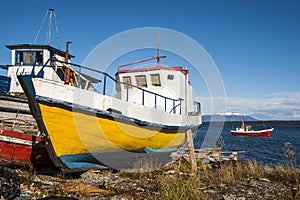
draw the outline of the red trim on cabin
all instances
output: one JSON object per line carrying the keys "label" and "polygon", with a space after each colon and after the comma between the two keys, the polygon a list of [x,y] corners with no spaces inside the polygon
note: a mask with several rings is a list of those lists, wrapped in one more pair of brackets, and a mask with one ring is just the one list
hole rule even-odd
{"label": "red trim on cabin", "polygon": [[118,69],[118,73],[122,73],[139,72],[147,71],[164,70],[173,70],[182,72],[185,76],[189,73],[189,70],[187,69],[183,69],[182,66],[173,66],[169,67],[157,66],[153,66],[155,67],[145,68],[128,69],[122,70],[124,69]]}

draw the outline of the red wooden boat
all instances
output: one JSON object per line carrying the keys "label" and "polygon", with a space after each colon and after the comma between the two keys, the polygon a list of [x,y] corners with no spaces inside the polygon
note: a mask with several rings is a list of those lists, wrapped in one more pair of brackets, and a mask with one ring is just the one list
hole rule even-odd
{"label": "red wooden boat", "polygon": [[49,156],[42,137],[27,133],[15,131],[11,127],[9,131],[3,128],[0,130],[0,164],[8,166],[22,166],[27,165],[31,163],[35,165],[45,164],[49,164],[50,162]]}
{"label": "red wooden boat", "polygon": [[274,128],[258,130],[252,130],[252,127],[248,125],[244,125],[244,122],[241,127],[236,128],[235,130],[231,130],[231,134],[234,135],[239,136],[243,136],[260,137],[269,137],[271,133],[274,129]]}

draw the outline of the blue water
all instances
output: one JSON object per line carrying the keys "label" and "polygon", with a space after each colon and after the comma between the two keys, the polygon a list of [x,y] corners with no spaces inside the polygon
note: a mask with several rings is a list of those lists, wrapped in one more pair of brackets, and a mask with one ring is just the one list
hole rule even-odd
{"label": "blue water", "polygon": [[[224,143],[223,151],[246,151],[243,153],[238,153],[239,159],[248,160],[255,160],[259,163],[266,164],[272,166],[279,164],[286,164],[289,159],[286,158],[286,149],[284,148],[284,144],[289,141],[293,145],[292,149],[295,154],[297,166],[300,167],[300,125],[280,124],[274,124],[266,125],[269,127],[273,127],[274,131],[272,132],[270,137],[253,137],[231,136],[230,130],[239,124],[225,123],[223,129],[221,129],[221,137]],[[206,135],[208,128],[209,123],[204,123],[200,129],[195,136],[194,141],[195,148],[200,148]],[[253,129],[259,129],[260,125],[253,125]]]}

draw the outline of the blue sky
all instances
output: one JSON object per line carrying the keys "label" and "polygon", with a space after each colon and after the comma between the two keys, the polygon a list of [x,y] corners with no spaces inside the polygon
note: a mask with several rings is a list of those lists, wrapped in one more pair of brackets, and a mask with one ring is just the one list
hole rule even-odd
{"label": "blue sky", "polygon": [[[24,1],[11,0],[1,2],[0,23],[1,30],[0,39],[0,64],[8,64],[10,55],[5,46],[7,44],[32,43],[47,9],[51,8],[55,9],[62,49],[66,40],[72,41],[71,51],[76,57],[73,61],[77,63],[82,63],[91,50],[104,40],[116,34],[130,29],[146,27],[159,27],[171,29],[182,33],[197,41],[209,54],[217,66],[224,83],[226,94],[227,111],[244,113],[262,119],[300,119],[300,1],[257,0],[197,1],[169,1],[165,0],[159,1],[118,0],[106,1],[88,0],[82,1],[78,0]],[[200,92],[203,112],[209,113],[210,96],[207,92]],[[45,32],[41,32],[39,43],[45,41]],[[197,82],[192,84],[198,89],[203,85]],[[52,44],[56,47],[56,41],[52,38]],[[153,55],[145,55],[146,58]]]}

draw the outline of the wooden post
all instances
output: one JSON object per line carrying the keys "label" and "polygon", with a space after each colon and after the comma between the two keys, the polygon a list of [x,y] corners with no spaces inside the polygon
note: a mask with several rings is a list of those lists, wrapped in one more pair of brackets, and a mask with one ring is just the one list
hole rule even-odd
{"label": "wooden post", "polygon": [[195,156],[194,146],[193,142],[192,133],[191,129],[188,129],[186,132],[187,143],[188,145],[189,155],[191,167],[192,168],[191,173],[192,175],[196,175],[195,174],[197,170],[197,164]]}
{"label": "wooden post", "polygon": [[[195,155],[194,146],[193,142],[192,133],[191,129],[187,129],[189,130],[186,130],[186,136],[188,147],[189,154],[191,167],[191,175],[194,176],[197,170],[197,165]],[[186,70],[185,77],[185,101],[184,99],[185,105],[185,114],[187,117],[186,119],[188,119],[188,104],[187,105],[188,95],[187,91],[188,89],[188,78],[187,76],[188,74]],[[188,122],[188,121],[189,120],[185,121]]]}

